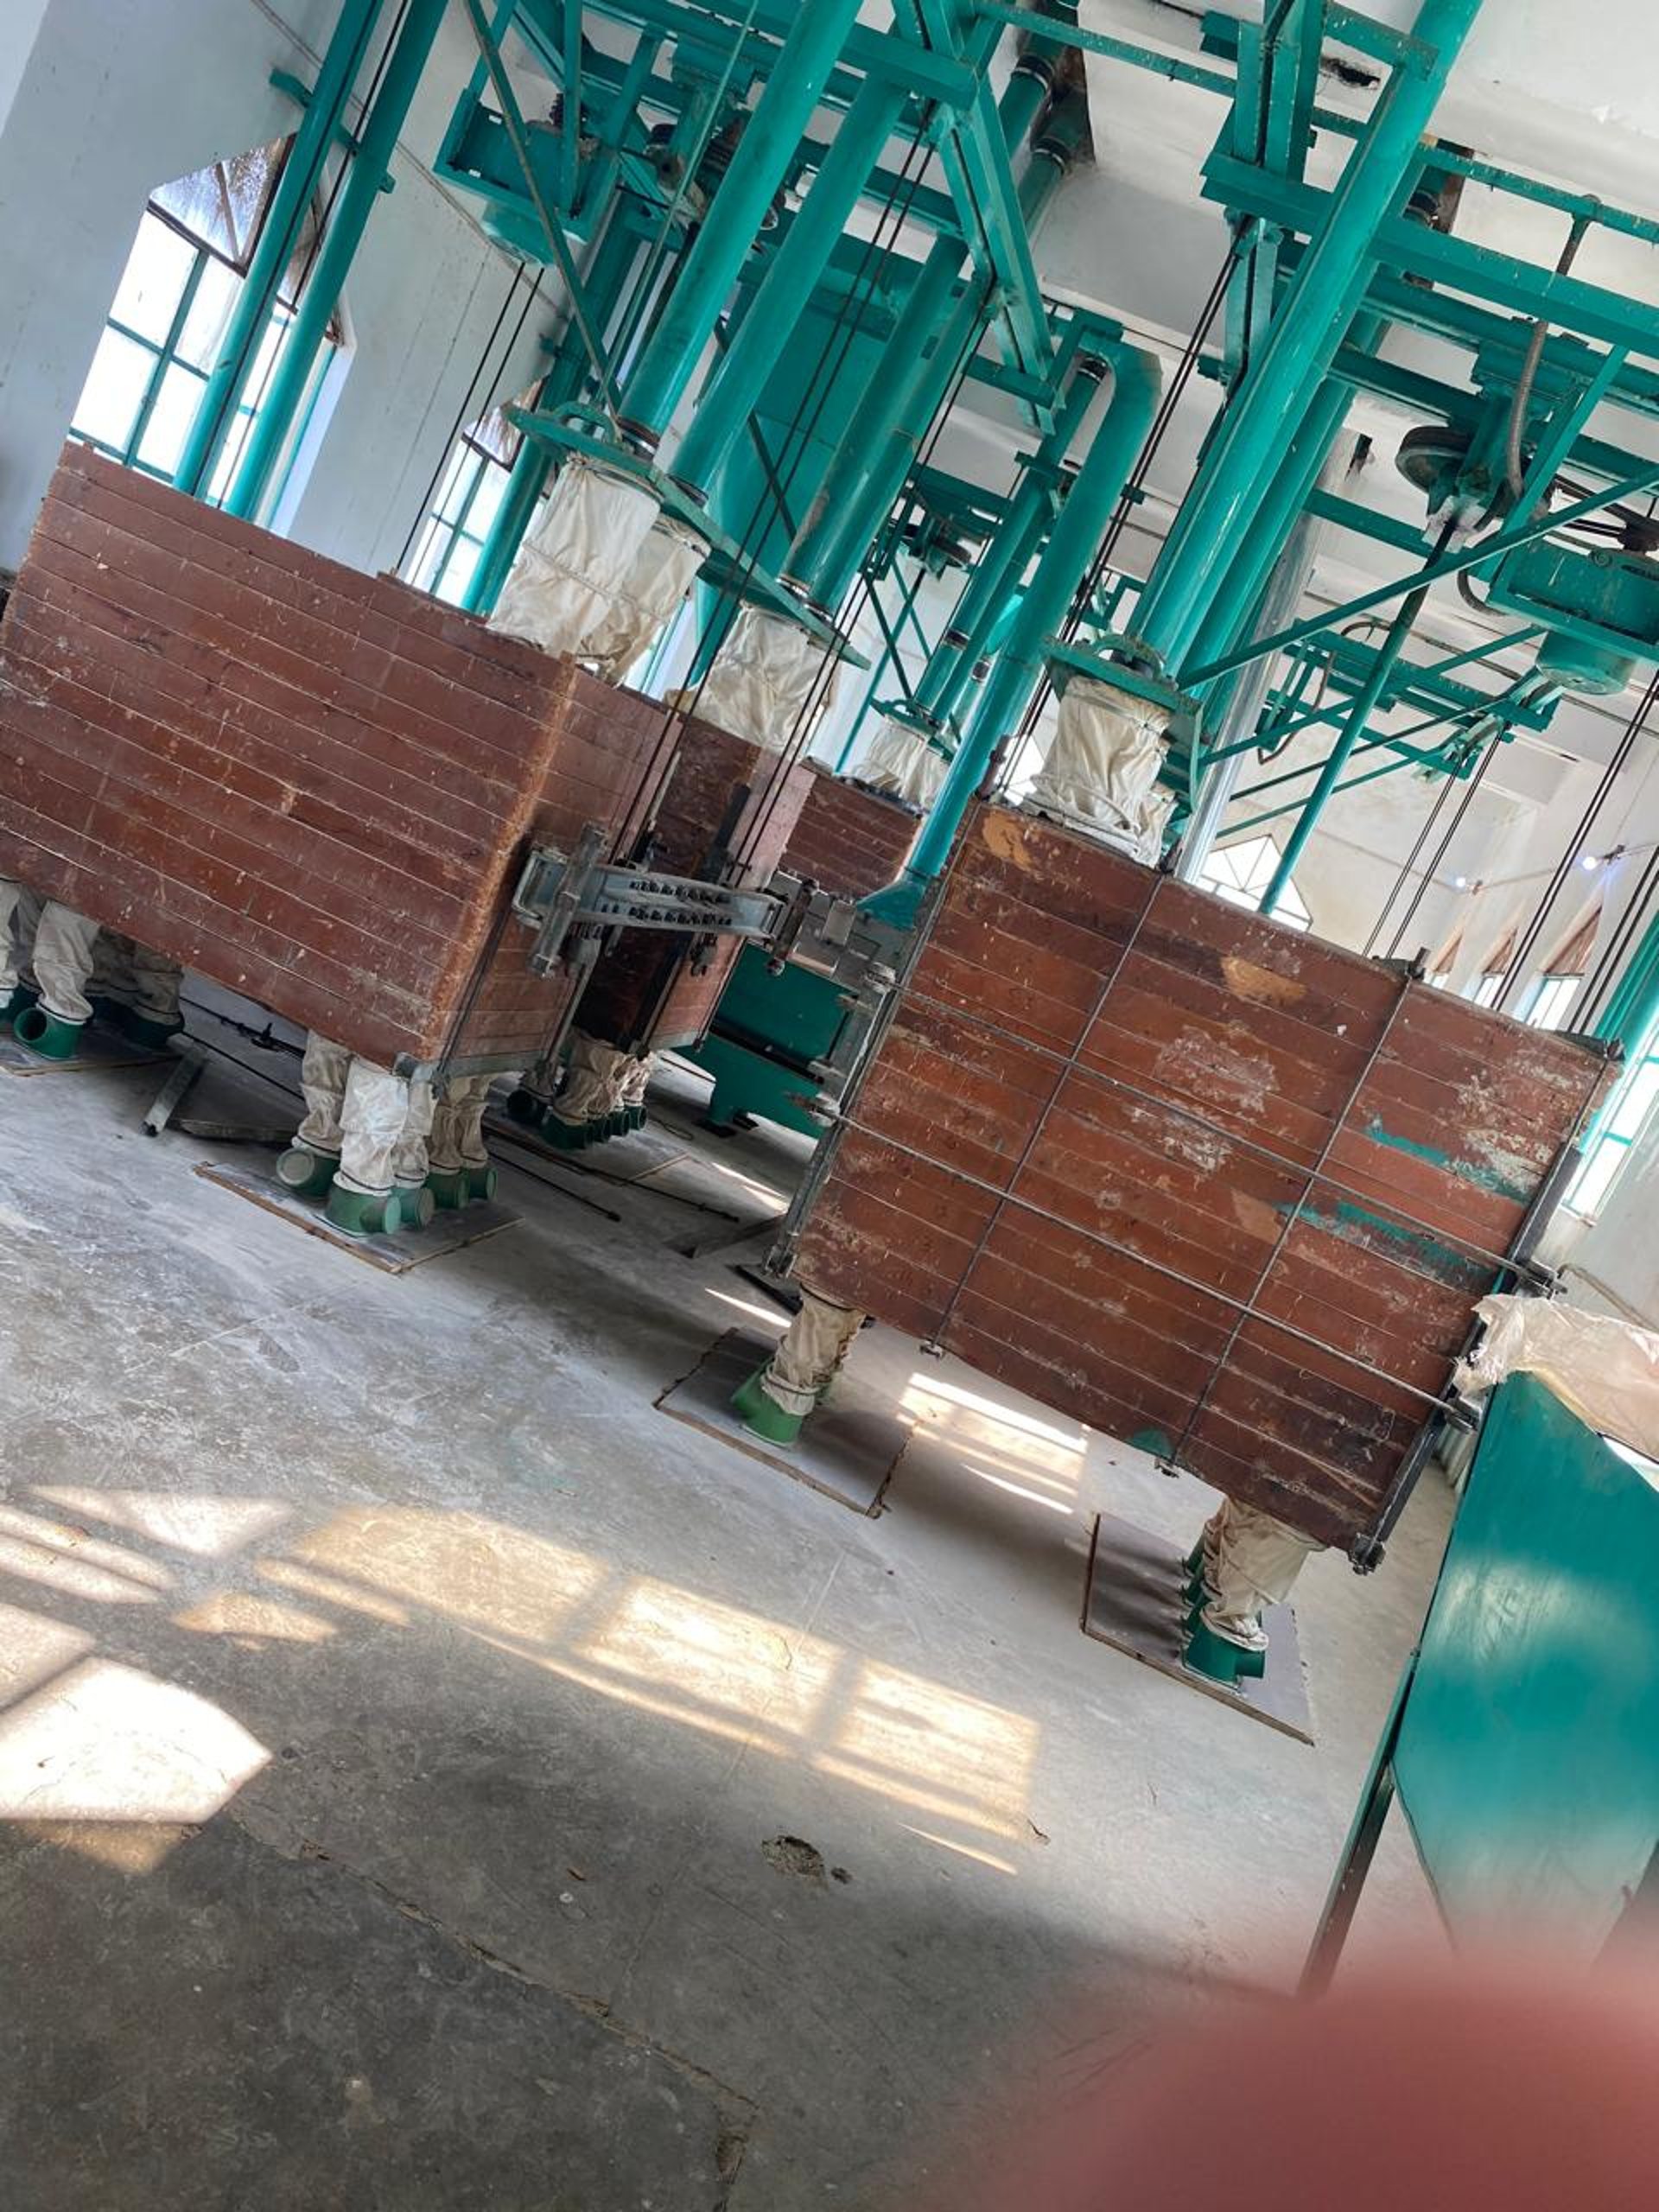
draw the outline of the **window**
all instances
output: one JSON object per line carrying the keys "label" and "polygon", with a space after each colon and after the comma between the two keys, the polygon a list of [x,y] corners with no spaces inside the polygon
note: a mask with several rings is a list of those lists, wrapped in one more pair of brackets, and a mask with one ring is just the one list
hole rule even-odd
{"label": "window", "polygon": [[[1271,838],[1265,836],[1214,849],[1200,872],[1198,881],[1221,899],[1239,906],[1255,910],[1279,864],[1280,849]],[[1273,908],[1273,918],[1303,931],[1311,927],[1312,916],[1293,885],[1287,883]]]}
{"label": "window", "polygon": [[1580,974],[1546,974],[1540,978],[1529,999],[1522,1017],[1529,1025],[1552,1031],[1562,1028],[1584,980]]}
{"label": "window", "polygon": [[[159,187],[148,203],[71,426],[73,433],[130,466],[169,480],[175,470],[263,226],[288,145],[279,141]],[[219,500],[232,475],[293,317],[315,240],[318,219],[314,209],[293,257],[207,491],[211,500]],[[327,364],[325,350],[310,396],[313,400]]]}
{"label": "window", "polygon": [[1565,1201],[1571,1211],[1587,1219],[1594,1219],[1659,1098],[1659,1050],[1653,1049],[1659,1039],[1649,1038],[1649,1051],[1632,1064],[1616,1089],[1608,1109],[1592,1138],[1590,1151]]}
{"label": "window", "polygon": [[1464,995],[1479,1007],[1489,1008],[1493,1007],[1503,988],[1506,971],[1501,968],[1487,969],[1473,980]]}
{"label": "window", "polygon": [[484,544],[500,508],[523,436],[506,417],[506,405],[532,405],[534,395],[529,392],[493,409],[461,435],[441,478],[436,499],[425,518],[404,574],[415,587],[454,604],[464,604]]}

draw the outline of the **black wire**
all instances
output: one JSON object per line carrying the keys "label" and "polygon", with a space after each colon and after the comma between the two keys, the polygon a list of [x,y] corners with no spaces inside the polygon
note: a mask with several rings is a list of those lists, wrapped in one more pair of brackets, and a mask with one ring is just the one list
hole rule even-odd
{"label": "black wire", "polygon": [[1659,697],[1659,671],[1656,671],[1646,687],[1577,826],[1525,931],[1514,949],[1495,1003],[1501,1007],[1532,953],[1552,907],[1600,810],[1612,790]]}
{"label": "black wire", "polygon": [[1497,750],[1496,743],[1486,750],[1465,788],[1464,796],[1404,914],[1397,925],[1389,947],[1389,957],[1396,957],[1402,943],[1477,795]]}
{"label": "black wire", "polygon": [[503,377],[520,340],[530,313],[539,296],[546,271],[543,264],[526,296],[495,376],[486,379],[486,364],[529,264],[519,259],[445,441],[395,566],[400,575],[428,516],[441,479],[449,464],[453,448],[475,411],[480,416],[488,408],[474,404],[481,382],[491,391],[499,377]]}
{"label": "black wire", "polygon": [[1578,1011],[1580,1025],[1602,1012],[1602,1002],[1611,995],[1636,934],[1646,925],[1656,886],[1659,881],[1659,847],[1651,853],[1618,924],[1586,983],[1584,999]]}
{"label": "black wire", "polygon": [[[860,293],[868,282],[874,289],[874,261],[889,257],[891,247],[883,244],[884,228],[896,239],[907,219],[926,163],[927,149],[918,135],[900,173],[900,181],[909,185],[901,205],[895,198],[871,233],[832,326],[830,341],[821,352],[785,435],[784,450],[802,433],[783,482],[786,490],[805,459],[812,433],[835,387],[836,377],[856,335],[856,311],[865,303]],[[726,608],[741,604],[741,583],[758,567],[759,547],[770,524],[771,486],[765,482],[738,543],[737,555],[717,594],[715,610],[699,635],[699,640],[723,620]],[[694,715],[713,668],[713,657],[688,697],[666,711],[655,752],[644,768],[630,802],[630,816],[651,791],[650,814],[660,797],[671,758],[671,739],[684,721]],[[757,823],[746,833],[745,848],[751,847],[760,826]],[[802,423],[810,403],[813,408],[803,433]],[[826,651],[826,664],[835,659],[834,645]],[[774,794],[784,780],[781,774],[774,776]],[[837,335],[841,349],[831,360]]]}

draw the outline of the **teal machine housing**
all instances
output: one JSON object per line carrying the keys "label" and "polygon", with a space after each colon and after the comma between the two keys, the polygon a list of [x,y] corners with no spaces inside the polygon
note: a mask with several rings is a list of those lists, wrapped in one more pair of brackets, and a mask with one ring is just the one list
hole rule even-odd
{"label": "teal machine housing", "polygon": [[1659,1466],[1598,1434],[1535,1375],[1517,1371],[1495,1391],[1421,1639],[1405,1671],[1361,1797],[1307,1965],[1305,1987],[1324,1987],[1333,1973],[1391,1803],[1399,1802],[1426,1873],[1452,1934],[1541,1926],[1592,1956],[1605,1944],[1637,1898],[1651,1893],[1659,1827]]}

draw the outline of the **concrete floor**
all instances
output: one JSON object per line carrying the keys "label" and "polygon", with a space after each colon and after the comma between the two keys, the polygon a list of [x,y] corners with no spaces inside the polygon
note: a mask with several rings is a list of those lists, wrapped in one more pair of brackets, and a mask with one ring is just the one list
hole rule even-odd
{"label": "concrete floor", "polygon": [[[1164,2011],[1288,1986],[1432,1576],[1449,1509],[1431,1479],[1374,1578],[1316,1559],[1299,1598],[1319,1742],[1312,1751],[1084,1638],[1077,1626],[1090,1516],[1100,1503],[1186,1535],[1205,1494],[880,1331],[865,1332],[855,1361],[918,1426],[881,1516],[869,1521],[657,1412],[653,1397],[734,1321],[779,1322],[718,1245],[790,1179],[793,1143],[764,1129],[727,1147],[677,1134],[631,1156],[643,1185],[556,1172],[575,1198],[509,1169],[501,1193],[523,1217],[499,1236],[391,1278],[199,1179],[212,1147],[138,1132],[155,1071],[0,1076],[0,1325],[5,1405],[0,1580],[0,2162],[10,2212],[776,2212],[892,2205],[976,2136],[1096,2082]],[[1360,1942],[1388,1945],[1430,1919],[1407,1847],[1393,1840],[1361,1920]],[[282,1120],[276,1092],[216,1075],[208,1102]]]}

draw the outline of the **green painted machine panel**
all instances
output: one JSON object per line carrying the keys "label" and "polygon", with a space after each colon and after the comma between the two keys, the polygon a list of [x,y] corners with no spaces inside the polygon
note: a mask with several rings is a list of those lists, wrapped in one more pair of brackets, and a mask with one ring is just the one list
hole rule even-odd
{"label": "green painted machine panel", "polygon": [[1394,1776],[1427,1872],[1453,1931],[1544,1929],[1599,1948],[1646,1872],[1659,1840],[1659,1469],[1599,1437],[1535,1376],[1517,1372],[1498,1389],[1486,1421],[1402,1716]]}

